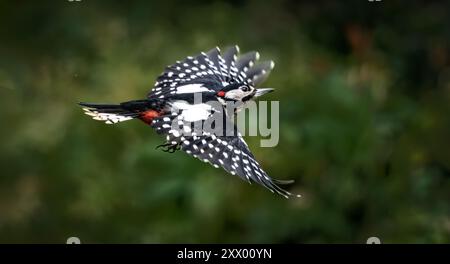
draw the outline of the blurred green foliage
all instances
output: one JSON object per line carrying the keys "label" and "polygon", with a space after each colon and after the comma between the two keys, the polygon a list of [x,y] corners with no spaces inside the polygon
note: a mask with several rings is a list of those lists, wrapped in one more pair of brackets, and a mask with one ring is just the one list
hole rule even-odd
{"label": "blurred green foliage", "polygon": [[[69,236],[79,236],[84,243],[252,242],[257,243],[364,243],[369,236],[378,236],[383,242],[436,243],[450,242],[450,36],[449,3],[431,3],[427,1],[385,1],[374,3],[364,0],[299,3],[295,1],[146,1],[111,1],[85,0],[76,2],[62,1],[0,1],[0,169],[0,243],[36,242],[41,243],[64,243]],[[163,67],[185,57],[216,46],[223,46],[239,44],[242,51],[259,50],[263,59],[275,59],[276,66],[266,84],[277,89],[265,99],[281,101],[280,142],[276,148],[259,148],[259,137],[248,138],[249,145],[268,173],[275,178],[297,180],[291,191],[303,194],[301,199],[286,200],[255,184],[251,185],[181,153],[169,154],[153,149],[164,140],[151,129],[136,121],[109,126],[88,119],[76,104],[80,101],[117,102],[144,97]]]}

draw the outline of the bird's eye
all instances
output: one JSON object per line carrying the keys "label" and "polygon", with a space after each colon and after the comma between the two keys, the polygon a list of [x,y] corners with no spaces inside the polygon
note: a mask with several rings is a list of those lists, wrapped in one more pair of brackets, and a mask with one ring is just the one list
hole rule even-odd
{"label": "bird's eye", "polygon": [[246,86],[241,86],[240,89],[245,92],[246,92],[250,91],[250,87]]}

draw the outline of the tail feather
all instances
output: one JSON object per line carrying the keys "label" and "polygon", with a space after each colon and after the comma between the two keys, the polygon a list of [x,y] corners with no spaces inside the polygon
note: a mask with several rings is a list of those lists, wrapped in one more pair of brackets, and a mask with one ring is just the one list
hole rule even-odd
{"label": "tail feather", "polygon": [[133,112],[122,107],[122,105],[104,104],[79,103],[83,108],[85,114],[91,116],[95,120],[103,121],[107,124],[113,124],[133,119],[139,116],[139,112]]}

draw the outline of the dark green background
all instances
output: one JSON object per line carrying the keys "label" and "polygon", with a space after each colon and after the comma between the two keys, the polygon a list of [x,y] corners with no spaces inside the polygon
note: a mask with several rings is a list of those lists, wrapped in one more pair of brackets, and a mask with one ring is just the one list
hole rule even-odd
{"label": "dark green background", "polygon": [[[374,4],[366,0],[309,2],[285,1],[200,1],[196,2],[108,1],[83,0],[79,2],[56,1],[0,1],[0,170],[0,242],[64,243],[69,236],[79,236],[84,243],[260,242],[265,243],[364,243],[369,236],[378,236],[383,242],[434,243],[450,242],[450,23],[449,4],[424,1],[383,1]],[[300,199],[286,200],[255,184],[251,185],[182,153],[169,154],[153,149],[164,140],[142,123],[135,121],[109,126],[88,119],[76,104],[80,101],[115,102],[143,98],[165,66],[185,57],[213,47],[239,44],[242,51],[258,50],[264,59],[273,59],[277,65],[265,85],[278,89],[264,99],[280,101],[280,143],[274,148],[259,148],[259,137],[248,138],[249,145],[264,168],[272,177],[297,180],[291,190],[304,196]]]}

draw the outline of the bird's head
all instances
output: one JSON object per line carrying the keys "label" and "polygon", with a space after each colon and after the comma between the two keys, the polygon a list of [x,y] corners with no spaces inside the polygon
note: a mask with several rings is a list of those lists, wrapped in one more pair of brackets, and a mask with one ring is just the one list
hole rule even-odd
{"label": "bird's head", "polygon": [[273,88],[258,88],[258,89],[251,85],[247,84],[237,83],[233,83],[235,84],[230,84],[225,87],[216,93],[217,97],[223,101],[245,102],[273,91]]}

